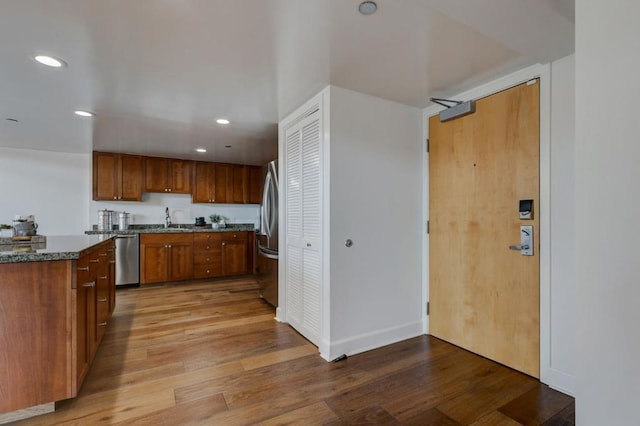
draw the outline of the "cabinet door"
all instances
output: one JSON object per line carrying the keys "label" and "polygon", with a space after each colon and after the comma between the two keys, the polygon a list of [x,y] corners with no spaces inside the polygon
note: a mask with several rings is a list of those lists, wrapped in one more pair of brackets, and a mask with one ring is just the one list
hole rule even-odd
{"label": "cabinet door", "polygon": [[93,200],[112,200],[117,199],[118,195],[118,154],[112,153],[107,153],[93,152]]}
{"label": "cabinet door", "polygon": [[141,201],[142,197],[142,186],[143,172],[142,157],[131,155],[120,155],[119,180],[119,199],[127,201]]}
{"label": "cabinet door", "polygon": [[177,242],[172,242],[169,249],[170,255],[169,278],[170,281],[177,281],[191,279],[193,278],[193,243]]}
{"label": "cabinet door", "polygon": [[215,202],[215,169],[213,163],[201,162],[196,162],[194,165],[194,172],[195,176],[194,181],[193,195],[192,199],[193,203],[211,203]]}
{"label": "cabinet door", "polygon": [[116,301],[116,295],[115,276],[116,274],[115,270],[116,266],[115,253],[115,242],[113,242],[107,249],[108,274],[109,278],[108,280],[109,292],[109,312],[112,313],[114,312]]}
{"label": "cabinet door", "polygon": [[168,262],[167,255],[168,249],[166,243],[153,242],[149,243],[144,243],[144,235],[140,245],[140,271],[141,275],[140,280],[142,284],[164,282],[168,280]]}
{"label": "cabinet door", "polygon": [[144,192],[168,192],[169,188],[168,174],[169,160],[164,158],[150,157],[145,157],[144,162]]}
{"label": "cabinet door", "polygon": [[249,198],[247,202],[250,204],[261,204],[262,202],[263,181],[262,168],[258,166],[249,166]]}
{"label": "cabinet door", "polygon": [[233,203],[233,174],[232,165],[216,163],[215,166],[215,203]]}
{"label": "cabinet door", "polygon": [[232,165],[233,175],[233,197],[232,202],[237,204],[241,204],[247,202],[249,198],[249,183],[248,170],[247,166],[241,165]]}
{"label": "cabinet door", "polygon": [[95,339],[97,348],[106,330],[109,318],[109,266],[105,263],[98,272],[96,278],[96,334]]}
{"label": "cabinet door", "polygon": [[184,160],[177,160],[170,160],[169,167],[169,192],[187,194],[191,194],[192,180],[192,161]]}
{"label": "cabinet door", "polygon": [[88,324],[91,312],[90,309],[91,305],[89,297],[89,286],[92,282],[89,271],[89,260],[88,256],[84,256],[77,261],[76,272],[76,354],[77,363],[76,366],[77,377],[76,386],[79,388],[85,377],[88,371],[90,362],[90,354],[88,336]]}
{"label": "cabinet door", "polygon": [[236,241],[222,241],[222,253],[223,275],[232,275],[247,274],[247,261],[248,255],[247,240],[240,240]]}

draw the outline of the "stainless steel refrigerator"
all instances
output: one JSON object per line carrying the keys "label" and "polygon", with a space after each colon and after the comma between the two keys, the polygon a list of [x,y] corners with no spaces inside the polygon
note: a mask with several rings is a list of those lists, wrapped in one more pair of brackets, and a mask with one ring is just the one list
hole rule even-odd
{"label": "stainless steel refrigerator", "polygon": [[278,304],[278,161],[272,161],[263,168],[264,181],[262,203],[260,212],[261,214],[261,225],[257,240],[258,264],[258,279],[261,297],[276,308]]}

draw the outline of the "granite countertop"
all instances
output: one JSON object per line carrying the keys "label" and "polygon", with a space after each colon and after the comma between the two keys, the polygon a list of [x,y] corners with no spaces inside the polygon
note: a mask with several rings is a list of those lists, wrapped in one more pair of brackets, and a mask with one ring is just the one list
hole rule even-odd
{"label": "granite countertop", "polygon": [[105,234],[101,235],[48,236],[45,243],[35,243],[28,245],[24,244],[6,245],[0,245],[0,263],[9,263],[28,262],[77,259],[84,255],[89,249],[96,245],[113,238],[115,234]]}
{"label": "granite countertop", "polygon": [[125,235],[129,234],[156,233],[192,233],[215,232],[224,232],[255,231],[255,224],[228,224],[223,228],[212,229],[210,224],[203,227],[197,227],[191,224],[179,224],[171,225],[171,227],[167,228],[160,224],[137,224],[135,225],[131,225],[129,229],[120,231],[121,230],[113,230],[109,231],[105,230],[93,230],[85,231],[86,235],[115,234]]}

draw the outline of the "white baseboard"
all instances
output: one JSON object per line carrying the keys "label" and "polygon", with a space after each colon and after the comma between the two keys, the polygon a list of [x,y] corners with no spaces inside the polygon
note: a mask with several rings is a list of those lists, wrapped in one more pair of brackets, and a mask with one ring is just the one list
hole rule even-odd
{"label": "white baseboard", "polygon": [[415,322],[394,327],[374,331],[339,340],[327,345],[323,344],[321,350],[321,357],[329,361],[334,359],[344,354],[349,356],[374,349],[404,340],[423,335],[423,325],[421,320]]}
{"label": "white baseboard", "polygon": [[575,397],[575,376],[574,376],[552,368],[548,368],[541,375],[541,382],[547,385],[552,388],[561,392]]}

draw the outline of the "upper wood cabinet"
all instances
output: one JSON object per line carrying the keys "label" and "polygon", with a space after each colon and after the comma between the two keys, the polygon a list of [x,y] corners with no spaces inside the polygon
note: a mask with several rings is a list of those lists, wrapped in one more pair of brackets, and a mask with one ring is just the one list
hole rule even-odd
{"label": "upper wood cabinet", "polygon": [[258,166],[247,166],[248,168],[249,184],[248,199],[245,203],[254,204],[262,204],[263,180],[263,174],[262,167]]}
{"label": "upper wood cabinet", "polygon": [[258,166],[252,166],[205,162],[195,162],[195,175],[193,193],[193,203],[200,203],[257,204],[261,204],[262,187],[262,169]]}
{"label": "upper wood cabinet", "polygon": [[227,164],[215,163],[215,202],[220,203],[233,203],[234,196],[233,177],[233,164]]}
{"label": "upper wood cabinet", "polygon": [[185,194],[189,194],[193,191],[191,187],[193,162],[189,160],[184,160],[155,157],[144,157],[145,168],[144,179],[144,192],[161,192]]}
{"label": "upper wood cabinet", "polygon": [[215,186],[215,164],[208,162],[195,162],[194,165],[194,185],[192,195],[193,195],[192,200],[195,203],[213,203],[216,201]]}
{"label": "upper wood cabinet", "polygon": [[142,201],[142,177],[143,165],[141,156],[115,153],[93,152],[93,200],[98,200]]}

